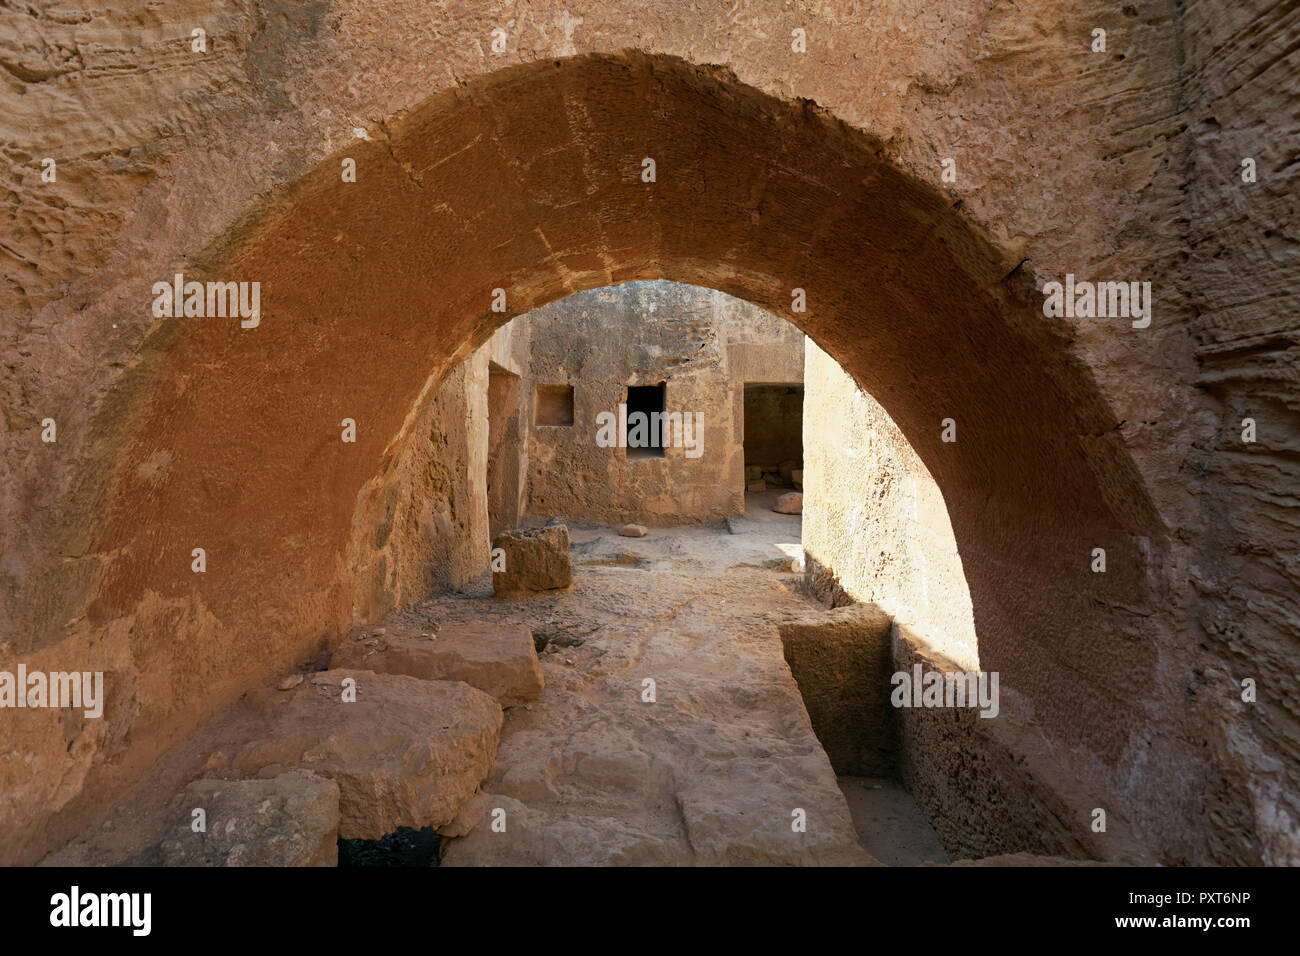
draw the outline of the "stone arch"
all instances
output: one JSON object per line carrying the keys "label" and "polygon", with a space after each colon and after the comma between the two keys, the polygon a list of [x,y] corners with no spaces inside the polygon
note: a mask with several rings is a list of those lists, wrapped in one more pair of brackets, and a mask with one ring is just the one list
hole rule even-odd
{"label": "stone arch", "polygon": [[[1155,647],[1141,639],[1155,590],[1144,571],[1163,533],[1147,492],[1121,447],[1106,436],[1115,423],[1088,370],[1072,357],[1067,327],[1044,317],[1028,277],[950,198],[883,159],[881,144],[806,101],[784,102],[742,84],[726,71],[663,56],[627,53],[552,60],[502,70],[435,95],[265,200],[186,269],[186,278],[261,282],[263,316],[257,329],[241,329],[238,320],[174,319],[161,323],[135,384],[134,436],[122,447],[92,535],[94,551],[108,556],[93,584],[83,627],[119,631],[116,667],[132,670],[139,713],[128,729],[137,752],[160,749],[216,707],[349,625],[353,588],[346,551],[363,487],[397,454],[415,411],[442,375],[508,319],[574,291],[634,279],[663,278],[719,289],[795,321],[887,409],[944,492],[968,579],[983,668],[1002,672],[1004,693],[1080,766],[1112,771],[1142,718],[1140,701],[1155,666]],[[1088,568],[1091,549],[1106,547],[1110,566],[1103,590]],[[188,554],[204,546],[210,570],[192,575]],[[343,418],[357,421],[356,444],[338,441]],[[356,159],[357,183],[341,182],[341,158]],[[939,440],[944,418],[957,421],[957,443]],[[508,312],[489,310],[495,288],[507,290]],[[806,294],[807,312],[790,311],[795,288]],[[655,182],[640,176],[646,157],[656,160]]]}

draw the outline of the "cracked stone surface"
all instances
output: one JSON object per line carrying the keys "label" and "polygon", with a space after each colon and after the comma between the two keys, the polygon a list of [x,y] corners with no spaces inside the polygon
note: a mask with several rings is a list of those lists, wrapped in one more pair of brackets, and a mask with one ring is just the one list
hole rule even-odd
{"label": "cracked stone surface", "polygon": [[[306,771],[295,770],[267,779],[235,780],[201,779],[188,786],[176,802],[180,821],[160,845],[161,862],[168,866],[216,866],[235,867],[258,866],[336,866],[338,858],[339,788],[334,782]],[[190,824],[195,807],[205,810],[205,830],[196,832]]]}
{"label": "cracked stone surface", "polygon": [[[1110,4],[1094,0],[776,5],[587,0],[519,7],[504,54],[486,49],[489,19],[459,2],[188,0],[164,6],[10,4],[1,9],[6,190],[0,377],[0,662],[108,672],[106,717],[95,723],[29,710],[0,712],[0,811],[0,861],[33,862],[73,838],[211,715],[346,631],[368,582],[349,551],[358,496],[381,470],[430,384],[490,330],[485,295],[502,284],[522,311],[615,280],[670,277],[732,292],[771,310],[788,309],[796,280],[810,293],[800,325],[880,401],[935,474],[961,545],[986,666],[1015,676],[1031,726],[1057,761],[1131,821],[1144,847],[1168,864],[1300,862],[1300,723],[1294,688],[1297,620],[1297,368],[1295,31],[1293,7],[1267,1]],[[221,322],[157,321],[148,306],[150,284],[175,274],[264,283],[266,319],[252,332]],[[1158,304],[1149,330],[1093,319],[1044,322],[1038,289],[1063,275],[1152,280]],[[187,559],[194,542],[237,560],[196,587]],[[365,423],[352,454],[321,455],[343,415]],[[652,193],[634,172],[649,135],[660,172]],[[1111,561],[1104,579],[1073,558],[1100,545]],[[209,24],[209,51],[197,56],[182,42],[197,21]],[[937,422],[956,414],[963,439],[941,447]],[[1089,53],[1088,27],[1107,23],[1110,51]],[[1252,674],[1268,692],[1246,706],[1239,682]],[[339,182],[342,156],[358,160],[358,182]],[[38,437],[47,415],[59,420],[56,447]],[[1259,419],[1259,441],[1240,441],[1244,417]],[[807,27],[808,53],[792,54],[788,37]],[[1243,156],[1259,162],[1258,182],[1241,182]],[[58,181],[43,180],[42,159],[58,159]],[[957,181],[941,180],[944,157],[956,159]]]}
{"label": "cracked stone surface", "polygon": [[[502,709],[492,697],[460,681],[426,681],[409,676],[339,669],[313,673],[290,691],[261,687],[220,713],[151,768],[141,781],[108,810],[104,821],[41,862],[45,865],[153,865],[187,856],[176,836],[177,817],[188,826],[191,807],[180,794],[192,787],[215,794],[228,784],[227,796],[240,806],[218,814],[245,826],[254,825],[264,801],[303,782],[291,773],[304,770],[336,790],[332,826],[341,838],[378,839],[400,827],[440,827],[451,823],[474,794],[494,761],[502,722]],[[275,829],[320,830],[320,807],[311,801],[285,799],[282,820],[258,840],[273,838]],[[344,680],[355,680],[355,701],[343,700]],[[275,846],[265,845],[245,852],[275,854]],[[232,847],[216,846],[211,853],[229,855]],[[155,851],[160,840],[166,841],[161,858]]]}
{"label": "cracked stone surface", "polygon": [[[493,796],[475,808],[480,820],[466,835],[449,843],[444,865],[554,864],[868,864],[833,769],[814,733],[782,652],[777,622],[809,610],[799,577],[763,566],[799,539],[799,518],[766,513],[748,534],[728,535],[719,527],[683,527],[629,544],[613,527],[570,525],[570,534],[587,559],[576,567],[573,593],[513,600],[487,597],[487,591],[438,598],[388,619],[387,626],[442,628],[455,621],[524,622],[548,640],[541,659],[547,687],[535,702],[507,710],[497,762],[482,789]],[[491,829],[491,810],[505,809],[505,832]],[[791,829],[796,809],[807,818],[806,833]],[[630,547],[637,548],[638,564],[617,561]],[[654,681],[654,703],[643,701],[647,678]]]}

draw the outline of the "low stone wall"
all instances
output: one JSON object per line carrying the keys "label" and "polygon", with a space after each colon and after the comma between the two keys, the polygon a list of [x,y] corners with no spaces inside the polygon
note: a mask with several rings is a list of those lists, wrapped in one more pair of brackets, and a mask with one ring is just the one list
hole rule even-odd
{"label": "low stone wall", "polygon": [[897,738],[894,715],[889,703],[889,677],[892,670],[891,619],[877,606],[865,604],[823,612],[814,612],[779,625],[785,658],[797,683],[813,728],[837,775],[871,776],[893,774],[897,760]]}
{"label": "low stone wall", "polygon": [[[952,856],[972,859],[1011,853],[1152,864],[1124,820],[1106,805],[1106,832],[1093,832],[1093,811],[1099,800],[1095,791],[1073,779],[1034,724],[1015,689],[1000,685],[999,711],[995,717],[982,717],[977,707],[897,707],[898,775],[932,823]],[[891,641],[893,671],[911,673],[917,663],[925,671],[962,672],[963,667],[926,647],[925,638],[907,626],[894,623]]]}
{"label": "low stone wall", "polygon": [[[1037,729],[1016,689],[998,684],[997,711],[984,718],[978,706],[895,706],[896,673],[913,677],[918,664],[923,673],[958,674],[967,669],[929,647],[925,637],[872,604],[857,604],[826,611],[813,611],[778,624],[785,658],[799,687],[812,727],[838,775],[897,776],[912,794],[954,858],[975,859],[1013,853],[1081,860],[1151,863],[1132,836],[1128,824],[1090,788],[1073,779]],[[1106,810],[1105,832],[1094,831],[1095,809]]]}

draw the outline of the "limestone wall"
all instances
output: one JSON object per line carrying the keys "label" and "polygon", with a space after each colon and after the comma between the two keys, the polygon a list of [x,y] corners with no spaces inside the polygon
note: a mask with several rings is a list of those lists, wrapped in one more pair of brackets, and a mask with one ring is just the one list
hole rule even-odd
{"label": "limestone wall", "polygon": [[[984,717],[978,708],[901,707],[891,710],[898,741],[898,775],[933,824],[953,858],[977,858],[1015,852],[1080,859],[1100,859],[1150,866],[1159,854],[1134,836],[1132,821],[1117,807],[1099,798],[1093,782],[1073,775],[1054,756],[1050,745],[1026,717],[1026,703],[1013,685],[999,684],[998,716]],[[918,663],[924,672],[955,673],[969,668],[933,649],[929,635],[896,622],[892,628],[892,670],[910,674]],[[1093,811],[1099,803],[1107,804],[1106,833],[1092,831]]]}
{"label": "limestone wall", "polygon": [[492,367],[521,378],[529,340],[529,321],[525,318],[502,328],[438,382],[421,402],[409,426],[409,437],[358,499],[350,558],[358,579],[369,585],[358,589],[353,616],[358,621],[376,620],[399,606],[414,603],[437,591],[460,587],[489,569],[490,531],[489,461],[495,463],[499,487],[497,505],[505,515],[518,517],[518,502],[510,511],[503,487],[521,498],[526,485],[526,437],[521,410],[504,406],[503,437],[492,459],[489,387]]}
{"label": "limestone wall", "polygon": [[978,668],[979,657],[969,591],[943,495],[920,459],[882,407],[811,340],[805,345],[805,456],[803,530],[807,580],[812,593],[831,605],[864,602],[875,603],[912,630],[932,649],[969,668]]}
{"label": "limestone wall", "polygon": [[[1180,469],[1180,479],[1194,490],[1203,538],[1185,572],[1195,601],[1186,638],[1198,651],[1181,685],[1188,709],[1199,716],[1202,744],[1223,769],[1205,788],[1205,811],[1217,826],[1211,843],[1219,855],[1238,853],[1276,864],[1300,865],[1300,681],[1296,680],[1300,627],[1300,285],[1300,161],[1300,126],[1297,122],[1298,31],[1293,8],[1266,0],[1226,3],[1189,2],[1181,22],[1186,51],[1180,78],[1187,104],[1187,130],[1176,160],[1189,185],[1186,215],[1190,247],[1180,283],[1193,311],[1187,330],[1197,356],[1196,388],[1217,401],[1203,420],[1192,451]],[[1250,678],[1260,690],[1253,705],[1242,700],[1242,682]],[[1246,419],[1255,422],[1254,442],[1243,440]]]}
{"label": "limestone wall", "polygon": [[809,720],[837,775],[885,776],[896,772],[898,756],[897,719],[889,704],[889,680],[893,665],[891,646],[892,623],[888,615],[874,605],[862,604],[828,613],[813,611],[778,624],[784,655],[798,686]]}
{"label": "limestone wall", "polygon": [[[706,289],[666,282],[637,282],[581,293],[530,313],[531,349],[526,383],[532,396],[537,386],[572,385],[575,423],[571,426],[540,425],[534,412],[529,440],[529,512],[539,516],[561,515],[604,522],[634,521],[661,525],[712,520],[743,512],[743,374],[764,374],[772,368],[799,381],[802,336],[794,326],[737,299]],[[604,447],[597,443],[599,413],[616,413],[630,386],[655,385],[665,383],[665,411],[703,416],[702,444],[697,458],[685,447],[665,447],[663,457],[637,457],[624,448]]]}
{"label": "limestone wall", "polygon": [[[1133,837],[1167,862],[1292,863],[1300,860],[1296,688],[1295,365],[1296,31],[1286,4],[1085,0],[787,5],[574,0],[562,8],[525,2],[500,15],[463,4],[189,0],[163,7],[4,7],[0,125],[7,196],[0,310],[0,665],[106,671],[109,700],[102,722],[37,711],[1,713],[0,861],[32,860],[65,839],[203,719],[347,626],[390,572],[356,551],[357,525],[437,383],[506,319],[580,289],[663,276],[723,289],[785,315],[795,286],[809,293],[798,322],[885,406],[943,490],[966,569],[983,662],[1014,674],[1052,752],[1134,820]],[[1040,287],[1066,274],[1153,282],[1156,316],[1145,332],[1115,320],[1043,318]],[[262,326],[152,316],[150,285],[177,273],[264,283]],[[939,445],[938,421],[950,415],[974,442]],[[361,424],[356,447],[340,447],[337,422],[349,413]],[[188,563],[197,545],[220,557],[200,579]],[[1110,555],[1106,577],[1090,575],[1086,555],[1099,545]],[[494,288],[508,288],[511,315],[489,313]],[[1244,448],[1241,418],[1258,419],[1260,440]],[[1238,175],[1247,155],[1261,174],[1250,192]],[[647,152],[659,163],[653,187],[639,176]],[[202,24],[210,44],[197,54],[186,40]],[[41,441],[44,418],[58,420],[58,444]],[[1258,701],[1240,700],[1245,677],[1259,680]],[[1094,28],[1108,29],[1107,51],[1089,50]],[[342,160],[357,160],[357,182],[340,181]],[[508,34],[504,54],[489,46],[495,26]],[[805,54],[787,42],[796,27],[809,37]]]}
{"label": "limestone wall", "polygon": [[[980,671],[977,636],[962,562],[941,490],[886,411],[810,340],[805,349],[805,454],[803,540],[807,560],[805,578],[812,594],[830,605],[876,604],[894,618],[886,671],[911,675],[914,665],[943,673]],[[959,859],[1023,852],[1066,857],[1150,861],[1114,808],[1107,835],[1095,834],[1079,824],[1090,818],[1089,788],[1043,753],[1043,743],[1012,673],[1000,677],[999,713],[986,719],[972,709],[892,708],[888,720],[898,740],[897,773],[937,828],[949,852]],[[887,672],[870,690],[883,702],[893,690]],[[863,732],[877,733],[874,723]]]}

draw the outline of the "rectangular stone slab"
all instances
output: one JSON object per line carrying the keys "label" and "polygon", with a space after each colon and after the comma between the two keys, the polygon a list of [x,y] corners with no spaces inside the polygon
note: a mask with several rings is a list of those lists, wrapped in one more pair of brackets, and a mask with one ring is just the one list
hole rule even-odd
{"label": "rectangular stone slab", "polygon": [[428,680],[462,681],[491,695],[504,707],[513,706],[536,698],[544,688],[543,677],[530,629],[526,625],[484,622],[444,622],[431,637],[422,637],[419,633],[389,630],[376,644],[373,637],[349,641],[333,657],[331,666],[362,668],[380,673],[401,674]]}

